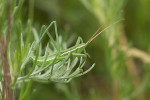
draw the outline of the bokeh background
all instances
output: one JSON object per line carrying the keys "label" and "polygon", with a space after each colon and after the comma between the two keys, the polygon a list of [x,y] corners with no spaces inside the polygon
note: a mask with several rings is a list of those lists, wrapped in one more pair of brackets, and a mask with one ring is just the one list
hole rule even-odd
{"label": "bokeh background", "polygon": [[[22,10],[22,17],[25,24],[29,17],[32,19],[34,27],[40,27],[43,25],[48,25],[51,21],[55,20],[57,22],[59,35],[65,38],[69,45],[67,46],[72,46],[76,41],[78,36],[81,36],[85,42],[89,39],[96,30],[104,23],[108,22],[108,20],[111,20],[105,27],[114,22],[120,19],[124,18],[125,20],[118,23],[114,25],[103,33],[90,44],[86,49],[90,56],[87,61],[85,65],[86,70],[89,66],[96,62],[96,66],[87,74],[78,78],[73,79],[70,83],[66,84],[54,83],[55,82],[45,83],[41,83],[33,82],[32,87],[28,95],[29,99],[34,100],[149,100],[150,98],[150,46],[150,6],[150,0],[25,0]],[[114,14],[117,17],[113,18]]]}

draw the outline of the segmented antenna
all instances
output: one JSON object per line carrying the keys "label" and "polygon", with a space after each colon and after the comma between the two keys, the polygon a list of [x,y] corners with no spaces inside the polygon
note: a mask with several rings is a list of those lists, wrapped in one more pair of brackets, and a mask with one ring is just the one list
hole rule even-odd
{"label": "segmented antenna", "polygon": [[[123,20],[124,20],[126,19],[121,19],[111,24],[98,33],[96,33],[99,31],[95,31],[97,32],[92,36],[92,38],[91,38],[87,41],[87,45],[88,44],[91,42],[103,32],[107,29],[111,27],[113,25]],[[99,30],[101,27],[98,29]]]}

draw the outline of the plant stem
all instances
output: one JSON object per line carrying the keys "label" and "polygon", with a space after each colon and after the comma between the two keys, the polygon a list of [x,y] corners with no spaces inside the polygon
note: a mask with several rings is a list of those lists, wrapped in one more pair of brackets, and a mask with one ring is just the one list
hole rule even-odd
{"label": "plant stem", "polygon": [[[133,58],[128,58],[128,59],[126,62],[127,69],[131,78],[132,78],[134,86],[135,91],[139,88],[141,83],[140,84],[141,81],[140,76],[139,78],[138,73],[135,62],[134,62]],[[126,37],[124,33],[122,33],[122,36],[121,34],[119,42],[121,46],[119,47],[123,47],[123,45],[126,49],[127,48],[127,44],[128,44]],[[144,99],[144,94],[140,93],[142,94],[140,94],[137,96],[137,100],[144,100],[145,98]],[[149,56],[142,52],[142,53],[141,55],[141,51],[140,54],[141,58],[143,54],[145,59],[145,54],[146,56],[146,60],[148,58],[149,60]],[[129,53],[127,52],[125,52],[126,56],[129,57],[126,55],[129,55]],[[134,56],[134,53],[136,53],[135,50],[134,52],[132,52]],[[138,51],[137,49],[136,51]],[[136,55],[138,55],[137,53]]]}
{"label": "plant stem", "polygon": [[33,23],[34,13],[34,0],[29,0],[29,18],[31,21],[31,25]]}
{"label": "plant stem", "polygon": [[119,89],[118,81],[119,80],[115,79],[113,81],[113,100],[119,100],[119,94],[118,87]]}
{"label": "plant stem", "polygon": [[8,60],[7,51],[10,35],[10,33],[12,25],[12,21],[11,6],[11,0],[8,0],[8,28],[7,33],[8,31],[7,36],[7,41],[5,41],[3,37],[0,39],[0,45],[1,49],[0,47],[0,52],[2,63],[2,67],[4,75],[3,78],[2,96],[2,100],[13,100],[13,91],[10,87],[11,82],[10,69],[9,63]]}
{"label": "plant stem", "polygon": [[10,89],[11,79],[9,65],[7,54],[7,43],[5,43],[4,39],[1,39],[0,44],[1,50],[0,48],[1,53],[0,51],[1,55],[2,63],[2,67],[4,75],[3,77],[4,81],[3,79],[3,84],[2,91],[3,89],[2,93],[3,91],[2,95],[3,94],[2,100],[4,100],[4,98],[7,100],[13,100],[13,90]]}

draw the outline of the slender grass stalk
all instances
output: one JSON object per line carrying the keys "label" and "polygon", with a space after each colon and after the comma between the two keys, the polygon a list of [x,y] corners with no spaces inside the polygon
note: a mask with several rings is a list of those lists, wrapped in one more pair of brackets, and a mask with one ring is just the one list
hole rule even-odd
{"label": "slender grass stalk", "polygon": [[29,15],[28,13],[29,17],[29,21],[30,19],[32,24],[34,20],[34,0],[29,0]]}

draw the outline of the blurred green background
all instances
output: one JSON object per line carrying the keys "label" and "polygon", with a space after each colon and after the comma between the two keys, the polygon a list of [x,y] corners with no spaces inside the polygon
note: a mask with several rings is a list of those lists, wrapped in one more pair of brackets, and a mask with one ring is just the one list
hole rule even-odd
{"label": "blurred green background", "polygon": [[[87,74],[78,78],[74,79],[68,84],[52,83],[44,84],[33,82],[31,92],[28,96],[30,100],[150,100],[150,80],[149,76],[150,70],[150,61],[145,61],[146,58],[150,56],[150,11],[150,0],[25,0],[22,10],[22,17],[25,24],[30,14],[33,18],[33,27],[40,27],[43,25],[48,25],[51,21],[55,20],[57,22],[59,35],[61,35],[69,40],[71,38],[68,44],[74,45],[78,36],[81,36],[85,43],[92,35],[101,25],[109,20],[116,14],[116,17],[121,16],[120,18],[125,18],[125,20],[118,23],[119,24],[114,25],[104,33],[93,41],[86,49],[90,56],[87,61],[85,65],[85,69],[89,67],[92,63],[96,63],[94,69]],[[135,48],[137,49],[130,54],[130,49]],[[33,2],[34,9],[32,12],[30,8]],[[123,9],[121,15],[117,13]],[[141,52],[145,54],[144,57],[140,55]],[[126,50],[121,48],[127,48]],[[137,53],[135,52],[140,51]]]}

